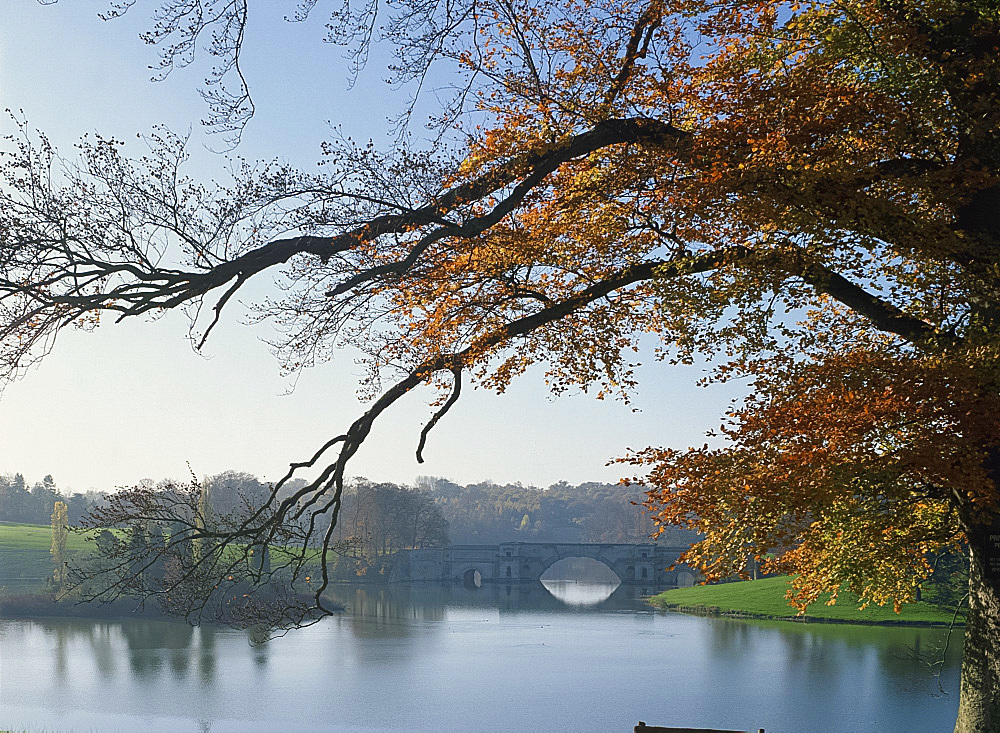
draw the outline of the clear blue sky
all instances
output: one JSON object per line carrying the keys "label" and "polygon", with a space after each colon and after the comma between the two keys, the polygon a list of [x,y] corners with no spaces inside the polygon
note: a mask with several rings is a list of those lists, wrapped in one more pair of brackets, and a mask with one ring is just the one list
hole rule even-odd
{"label": "clear blue sky", "polygon": [[[52,473],[59,486],[73,490],[110,489],[146,478],[185,477],[187,461],[199,476],[235,468],[272,480],[282,475],[289,461],[304,459],[331,436],[342,432],[363,408],[354,397],[359,371],[350,352],[305,373],[290,396],[263,338],[267,330],[242,325],[234,308],[210,339],[204,356],[195,354],[184,339],[187,321],[177,313],[155,322],[135,321],[102,325],[95,333],[63,332],[44,364],[5,389],[0,401],[0,472],[22,472],[30,482]],[[545,486],[557,481],[617,480],[622,471],[604,463],[629,447],[701,444],[734,393],[733,389],[693,387],[701,371],[654,364],[646,353],[633,408],[580,395],[551,399],[541,382],[540,370],[531,371],[502,396],[470,389],[431,435],[422,466],[413,459],[419,428],[429,418],[428,393],[418,391],[386,414],[354,461],[348,474],[407,483],[423,473],[465,483],[487,479]],[[150,84],[148,66],[156,62],[156,53],[136,38],[153,3],[139,4],[126,19],[104,24],[95,15],[102,4],[64,1],[48,8],[32,0],[4,0],[0,5],[0,107],[18,109],[68,156],[80,135],[96,132],[128,141],[130,151],[143,152],[135,136],[158,124],[193,133],[195,155],[190,173],[205,178],[222,176],[227,160],[207,150],[222,143],[204,134],[199,121],[206,113],[197,91],[205,66],[179,71],[164,82]],[[380,80],[386,74],[376,60],[350,91],[340,50],[322,44],[324,16],[303,25],[282,24],[277,4],[263,3],[248,32],[245,64],[259,112],[247,130],[237,154],[250,159],[276,157],[311,168],[331,121],[356,138],[380,140],[386,133],[385,117],[402,98]],[[267,292],[263,282],[253,292]]]}

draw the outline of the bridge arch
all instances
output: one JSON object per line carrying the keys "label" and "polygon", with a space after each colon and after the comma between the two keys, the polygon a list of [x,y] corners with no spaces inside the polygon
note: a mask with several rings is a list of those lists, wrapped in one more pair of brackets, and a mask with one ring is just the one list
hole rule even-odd
{"label": "bridge arch", "polygon": [[523,575],[531,575],[540,580],[546,571],[560,561],[575,558],[586,558],[597,562],[607,567],[610,572],[614,574],[619,583],[634,579],[625,577],[624,568],[613,557],[609,557],[604,545],[597,545],[576,544],[566,547],[561,547],[557,545],[548,546],[546,552],[538,556],[535,563],[531,563],[534,567],[525,566],[522,570]]}
{"label": "bridge arch", "polygon": [[557,557],[543,569],[538,579],[543,581],[550,580],[562,580],[573,579],[574,575],[589,576],[594,582],[620,584],[624,580],[608,561],[600,558],[582,554],[577,554],[568,556]]}
{"label": "bridge arch", "polygon": [[462,582],[465,587],[469,589],[476,589],[481,587],[483,577],[480,571],[475,568],[467,568],[462,575]]}
{"label": "bridge arch", "polygon": [[675,582],[678,587],[690,587],[694,585],[696,580],[696,575],[692,572],[686,569],[676,571],[675,576]]}
{"label": "bridge arch", "polygon": [[631,584],[668,585],[672,579],[665,571],[673,553],[653,544],[599,543],[509,543],[500,547],[500,571],[498,579],[504,581],[507,567],[514,568],[513,577],[521,581],[539,580],[548,568],[561,560],[576,557],[594,560],[608,567],[620,583]]}

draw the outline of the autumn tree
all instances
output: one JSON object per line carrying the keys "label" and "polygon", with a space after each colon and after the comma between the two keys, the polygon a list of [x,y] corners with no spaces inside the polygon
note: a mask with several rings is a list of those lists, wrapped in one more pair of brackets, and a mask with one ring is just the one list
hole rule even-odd
{"label": "autumn tree", "polygon": [[66,552],[68,535],[68,515],[66,502],[55,501],[51,517],[51,526],[52,538],[50,551],[53,562],[53,584],[56,589],[60,589],[65,585],[67,578],[67,567],[68,557]]}
{"label": "autumn tree", "polygon": [[[1000,11],[991,0],[856,0],[742,5],[705,0],[464,0],[443,5],[406,0],[392,5],[346,6],[331,19],[332,40],[348,43],[361,61],[373,42],[394,46],[400,80],[422,81],[433,63],[452,68],[455,94],[443,101],[434,144],[383,151],[337,139],[326,147],[322,173],[304,173],[282,166],[245,167],[226,188],[183,179],[183,140],[162,132],[146,160],[134,161],[110,139],[82,143],[79,163],[63,165],[53,148],[24,129],[5,157],[0,210],[0,370],[12,378],[48,351],[59,328],[188,306],[202,344],[235,294],[261,273],[282,273],[284,289],[259,309],[282,333],[275,351],[291,371],[328,359],[337,345],[352,344],[368,356],[367,411],[279,480],[267,502],[238,523],[191,522],[197,501],[186,495],[162,510],[150,488],[118,494],[94,521],[115,525],[142,516],[189,523],[179,538],[213,540],[211,555],[229,568],[241,548],[283,541],[326,556],[342,504],[347,466],[374,425],[401,397],[424,384],[434,390],[434,412],[416,442],[419,462],[430,430],[459,398],[466,380],[500,392],[530,365],[541,363],[554,393],[576,387],[626,399],[635,381],[631,356],[641,334],[659,338],[662,358],[687,361],[702,353],[724,363],[715,376],[752,375],[757,389],[723,428],[732,442],[724,450],[646,451],[632,458],[650,467],[651,501],[663,520],[685,521],[707,533],[691,557],[713,572],[732,565],[732,555],[778,551],[781,566],[801,572],[796,601],[847,582],[875,602],[904,602],[926,570],[926,553],[966,542],[970,553],[969,611],[958,731],[1000,730],[1000,575],[994,562],[1000,512],[1000,431],[996,408],[1000,338]],[[199,37],[211,38],[210,124],[237,134],[255,105],[238,63],[248,4],[229,4],[199,15],[200,0],[164,3],[146,40],[162,45],[164,69],[187,60]],[[188,575],[203,582],[218,571],[204,556]],[[283,488],[311,468],[317,477],[288,495]],[[313,597],[321,613],[325,574]]]}
{"label": "autumn tree", "polygon": [[345,569],[342,576],[367,574],[373,570],[384,573],[390,557],[399,550],[443,546],[448,544],[448,525],[439,508],[428,494],[422,491],[389,483],[378,483],[359,478],[349,483],[342,497],[342,508],[332,536],[341,541],[347,552],[342,565]]}

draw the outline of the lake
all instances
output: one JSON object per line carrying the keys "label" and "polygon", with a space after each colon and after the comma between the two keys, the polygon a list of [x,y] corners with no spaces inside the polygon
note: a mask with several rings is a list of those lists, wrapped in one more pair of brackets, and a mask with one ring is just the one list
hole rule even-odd
{"label": "lake", "polygon": [[841,731],[951,731],[956,716],[961,639],[957,631],[936,678],[930,664],[946,641],[942,629],[759,622],[700,617],[650,610],[632,588],[566,582],[515,586],[405,586],[337,588],[332,595],[347,606],[345,613],[260,645],[251,645],[247,632],[145,620],[115,622],[78,620],[0,621],[0,729],[36,731],[508,731],[627,732],[641,719],[652,725],[766,729],[767,733]]}

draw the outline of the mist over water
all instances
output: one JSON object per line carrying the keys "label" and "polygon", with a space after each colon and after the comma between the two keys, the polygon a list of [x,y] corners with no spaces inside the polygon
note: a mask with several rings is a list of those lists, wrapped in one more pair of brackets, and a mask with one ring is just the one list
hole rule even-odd
{"label": "mist over water", "polygon": [[337,587],[331,595],[348,606],[344,614],[256,647],[242,631],[150,621],[106,622],[64,619],[41,622],[0,621],[0,728],[59,731],[388,731],[630,731],[640,718],[650,724],[791,731],[949,730],[954,723],[961,645],[953,638],[941,675],[942,695],[927,663],[944,644],[944,630],[755,622],[693,617],[650,610],[640,598],[642,588],[564,580],[522,585]]}

